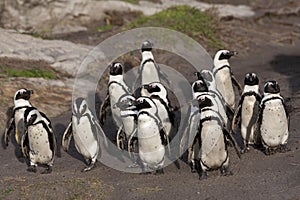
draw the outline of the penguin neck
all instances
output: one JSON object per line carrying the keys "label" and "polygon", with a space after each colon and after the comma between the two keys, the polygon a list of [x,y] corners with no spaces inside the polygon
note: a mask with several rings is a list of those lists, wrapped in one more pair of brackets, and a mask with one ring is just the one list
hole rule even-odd
{"label": "penguin neck", "polygon": [[143,51],[142,54],[142,64],[145,60],[149,59],[153,59],[154,61],[154,57],[151,51]]}
{"label": "penguin neck", "polygon": [[114,76],[110,75],[109,78],[109,82],[113,82],[114,81],[119,82],[123,82],[123,75],[112,75]]}
{"label": "penguin neck", "polygon": [[214,62],[214,66],[215,66],[213,71],[214,71],[224,66],[230,66],[229,61],[226,59],[222,59],[224,60],[215,60]]}
{"label": "penguin neck", "polygon": [[243,92],[245,93],[246,92],[250,92],[250,91],[254,92],[259,93],[259,85],[255,85],[249,86],[251,85],[245,85],[244,88]]}
{"label": "penguin neck", "polygon": [[30,106],[31,106],[30,102],[27,100],[21,99],[17,99],[19,100],[14,100],[14,103],[15,107]]}

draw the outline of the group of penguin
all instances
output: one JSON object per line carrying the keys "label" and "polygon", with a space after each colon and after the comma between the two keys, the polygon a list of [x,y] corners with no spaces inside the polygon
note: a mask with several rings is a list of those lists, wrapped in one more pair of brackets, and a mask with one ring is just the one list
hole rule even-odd
{"label": "group of penguin", "polygon": [[[243,90],[230,69],[229,59],[238,53],[234,51],[218,50],[214,57],[214,65],[212,70],[203,70],[196,73],[198,79],[191,84],[192,101],[186,103],[189,107],[185,121],[186,125],[181,134],[181,140],[178,145],[182,156],[187,148],[188,154],[188,159],[192,172],[198,172],[201,180],[207,177],[207,171],[220,169],[222,175],[231,175],[232,173],[229,169],[228,145],[233,146],[240,158],[240,153],[244,153],[250,150],[250,145],[260,148],[269,156],[277,151],[284,152],[288,150],[287,143],[289,132],[289,118],[284,99],[281,95],[278,81],[267,81],[264,86],[263,95],[260,94],[258,76],[254,73],[246,73]],[[63,150],[68,151],[72,135],[77,150],[86,160],[87,165],[82,171],[89,171],[94,167],[100,152],[100,145],[107,145],[107,137],[101,128],[106,120],[106,114],[109,109],[117,131],[115,137],[116,146],[122,151],[132,152],[131,157],[133,163],[132,167],[141,166],[143,172],[163,173],[165,157],[170,151],[169,145],[172,138],[172,133],[176,132],[175,113],[168,96],[168,91],[162,81],[163,78],[167,84],[171,84],[156,62],[152,53],[153,45],[150,41],[144,41],[141,47],[142,60],[138,70],[138,77],[134,85],[135,91],[131,91],[124,80],[124,66],[119,62],[113,62],[109,67],[109,77],[107,89],[107,95],[101,106],[99,120],[90,109],[85,98],[79,97],[73,103],[71,121],[64,132],[62,140]],[[15,128],[15,139],[20,146],[24,157],[29,159],[28,171],[36,172],[38,164],[47,165],[46,170],[42,173],[51,173],[53,165],[57,143],[50,121],[46,115],[31,105],[29,100],[34,91],[20,88],[15,94],[13,113],[4,134],[4,142],[8,145],[11,130]],[[235,85],[240,93],[240,101],[236,107]],[[239,132],[243,140],[243,145],[237,145],[236,137]],[[241,150],[237,147],[241,146]]]}

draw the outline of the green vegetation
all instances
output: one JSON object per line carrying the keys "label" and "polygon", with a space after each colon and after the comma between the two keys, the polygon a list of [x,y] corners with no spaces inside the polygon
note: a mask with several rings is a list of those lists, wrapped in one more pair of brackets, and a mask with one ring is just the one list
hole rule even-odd
{"label": "green vegetation", "polygon": [[113,27],[113,25],[109,24],[102,26],[98,28],[97,27],[97,31],[102,32],[100,31],[104,31],[111,30]]}
{"label": "green vegetation", "polygon": [[26,77],[28,78],[37,77],[49,79],[55,79],[57,78],[55,74],[54,73],[48,70],[36,69],[21,69],[21,70],[9,68],[5,66],[0,66],[0,74],[3,74],[7,76],[8,77]]}
{"label": "green vegetation", "polygon": [[139,0],[121,0],[123,1],[134,4],[139,4]]}
{"label": "green vegetation", "polygon": [[217,37],[216,30],[216,21],[214,17],[193,7],[187,6],[174,6],[151,16],[143,16],[137,20],[129,24],[126,28],[127,29],[142,27],[162,27],[171,29],[182,32],[186,34],[194,39],[198,41],[203,40],[207,42],[211,47],[218,48],[222,48],[223,46],[221,40]]}
{"label": "green vegetation", "polygon": [[[139,1],[141,0],[123,0],[121,1],[127,2],[133,4],[139,4]],[[143,0],[145,1],[149,1],[154,3],[158,3],[161,1],[159,0]]]}

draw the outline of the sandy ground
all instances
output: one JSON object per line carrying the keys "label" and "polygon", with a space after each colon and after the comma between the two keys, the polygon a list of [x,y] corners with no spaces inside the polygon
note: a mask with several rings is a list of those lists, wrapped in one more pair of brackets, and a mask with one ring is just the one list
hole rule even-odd
{"label": "sandy ground", "polygon": [[[43,168],[39,168],[36,174],[25,171],[27,167],[22,158],[18,160],[15,145],[11,144],[5,149],[1,147],[0,152],[1,163],[0,168],[0,199],[122,199],[242,199],[300,199],[300,138],[299,133],[300,125],[298,121],[300,117],[300,79],[300,45],[299,40],[292,44],[275,44],[268,41],[258,42],[248,43],[247,49],[241,49],[243,53],[231,59],[232,69],[239,81],[243,81],[244,75],[248,72],[255,72],[259,75],[261,88],[266,80],[276,79],[281,86],[282,94],[287,100],[291,119],[290,134],[288,145],[291,151],[270,156],[266,156],[260,151],[252,148],[249,153],[244,155],[239,160],[231,147],[230,150],[230,167],[234,175],[226,177],[220,176],[218,171],[209,173],[208,179],[200,181],[197,174],[191,173],[188,165],[180,160],[180,170],[173,163],[165,168],[165,173],[161,175],[146,175],[126,173],[112,169],[98,162],[96,168],[89,172],[85,173],[80,172],[84,165],[83,160],[73,146],[68,153],[59,148],[52,173],[48,175],[39,174]],[[60,144],[63,132],[70,118],[70,111],[64,115],[51,119]],[[231,46],[239,48],[238,44]]]}

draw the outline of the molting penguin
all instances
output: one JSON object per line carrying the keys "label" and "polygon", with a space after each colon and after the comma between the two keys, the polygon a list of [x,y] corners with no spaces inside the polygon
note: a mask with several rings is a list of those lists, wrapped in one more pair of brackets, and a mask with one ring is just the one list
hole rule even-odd
{"label": "molting penguin", "polygon": [[43,164],[48,166],[46,170],[41,173],[51,173],[55,155],[56,147],[56,138],[51,125],[50,121],[44,113],[40,112],[36,107],[30,107],[25,110],[24,114],[25,126],[26,131],[22,138],[21,145],[24,156],[29,156],[30,161],[30,165],[27,170],[32,172],[36,172],[36,168],[38,164]]}
{"label": "molting penguin", "polygon": [[6,145],[8,145],[9,139],[9,135],[13,127],[15,128],[15,138],[17,143],[19,144],[21,143],[21,139],[25,131],[24,118],[24,113],[27,108],[32,106],[29,100],[32,94],[33,94],[33,90],[24,89],[20,89],[15,93],[14,100],[14,106],[12,115],[10,120],[9,121],[8,126],[5,130],[4,137],[4,141]]}
{"label": "molting penguin", "polygon": [[234,109],[235,105],[235,95],[234,91],[233,84],[238,87],[240,94],[242,90],[240,85],[237,80],[234,76],[230,67],[230,65],[228,61],[229,60],[231,56],[233,56],[237,54],[237,52],[233,51],[223,50],[219,50],[216,54],[214,58],[214,64],[213,71],[212,69],[215,79],[217,88],[220,92],[224,98],[226,103],[233,109]]}
{"label": "molting penguin", "polygon": [[153,100],[158,110],[158,116],[160,119],[167,135],[168,135],[170,138],[172,129],[174,126],[174,121],[175,115],[174,117],[173,109],[170,102],[166,88],[159,82],[155,82],[145,85],[142,86],[142,91],[146,91],[144,93]]}
{"label": "molting penguin", "polygon": [[249,144],[259,144],[256,128],[257,128],[257,122],[259,114],[259,108],[261,97],[259,90],[259,79],[255,73],[247,73],[244,80],[244,87],[242,95],[237,108],[234,115],[232,126],[232,130],[236,132],[237,126],[238,125],[241,131],[241,135],[243,139],[244,145],[242,151],[242,153],[249,151]]}
{"label": "molting penguin", "polygon": [[62,146],[65,151],[68,151],[71,138],[73,137],[75,146],[78,152],[83,156],[87,163],[87,167],[86,167],[81,171],[84,172],[91,170],[94,166],[97,160],[98,155],[100,152],[100,140],[105,141],[106,138],[95,117],[89,108],[85,99],[80,97],[76,99],[73,105],[72,116],[71,121],[68,126],[63,135]]}
{"label": "molting penguin", "polygon": [[[142,60],[138,70],[138,76],[136,80],[134,85],[136,89],[141,86],[144,85],[154,82],[161,82],[161,79],[165,79],[166,82],[169,83],[169,80],[168,80],[166,75],[161,71],[159,65],[155,62],[154,57],[152,53],[153,44],[149,41],[144,41],[141,47]],[[141,96],[145,96],[145,95],[142,90],[141,92]]]}
{"label": "molting penguin", "polygon": [[234,145],[236,143],[229,133],[225,130],[223,126],[221,117],[218,112],[217,104],[212,97],[206,96],[200,96],[198,99],[201,116],[200,119],[198,135],[197,135],[200,148],[200,164],[201,168],[200,175],[200,179],[203,179],[207,177],[207,170],[213,170],[220,169],[222,175],[230,175],[232,174],[229,169],[229,157],[227,147],[227,139],[231,140]]}
{"label": "molting penguin", "polygon": [[139,97],[135,102],[136,107],[138,111],[138,120],[137,131],[139,147],[139,153],[140,159],[143,165],[143,172],[148,172],[151,170],[156,170],[156,172],[163,173],[163,169],[165,152],[165,147],[168,143],[168,138],[163,128],[160,120],[157,115],[158,110],[154,102],[148,97]]}
{"label": "molting penguin", "polygon": [[264,94],[260,105],[261,109],[258,122],[259,126],[259,129],[263,146],[264,146],[266,155],[269,155],[273,153],[277,150],[284,152],[288,150],[286,146],[289,134],[289,115],[288,115],[284,99],[280,94],[280,88],[278,82],[274,81],[267,81],[264,86]]}

